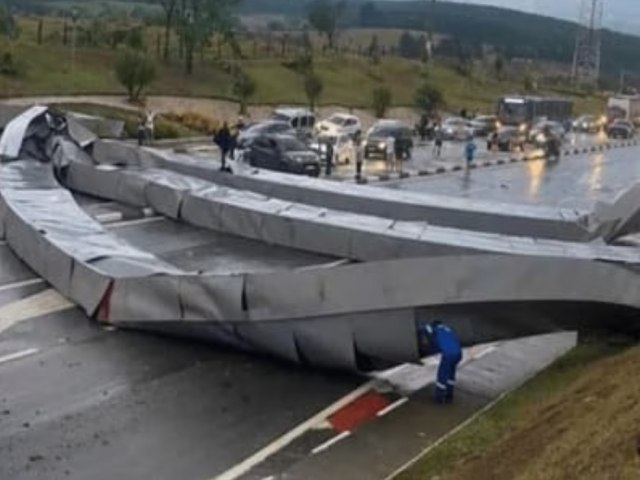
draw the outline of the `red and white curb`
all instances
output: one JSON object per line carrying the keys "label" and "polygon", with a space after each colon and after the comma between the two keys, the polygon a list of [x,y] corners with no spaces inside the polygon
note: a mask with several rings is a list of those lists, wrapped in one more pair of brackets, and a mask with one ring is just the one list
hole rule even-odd
{"label": "red and white curb", "polygon": [[[357,430],[368,423],[392,414],[408,402],[412,394],[434,383],[440,356],[424,358],[422,365],[402,365],[389,370],[375,373],[370,376],[370,380],[357,389],[332,404],[227,471],[211,480],[236,480],[287,447],[307,435],[311,438],[316,438],[319,431],[324,433],[322,441],[306,452],[309,456],[322,454],[351,436]],[[461,366],[479,359],[495,350],[497,344],[486,344],[466,349]]]}

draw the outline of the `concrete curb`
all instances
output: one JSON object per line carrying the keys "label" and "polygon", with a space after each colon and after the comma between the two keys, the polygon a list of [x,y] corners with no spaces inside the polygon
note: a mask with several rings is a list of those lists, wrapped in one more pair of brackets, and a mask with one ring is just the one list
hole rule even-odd
{"label": "concrete curb", "polygon": [[[458,172],[465,170],[462,164],[433,167],[417,170],[407,170],[399,172],[393,172],[363,177],[360,183],[367,184],[372,184],[384,182],[395,181],[415,177],[423,177]],[[639,140],[626,140],[617,142],[608,142],[605,144],[579,148],[569,149],[563,151],[563,156],[572,156],[607,151],[607,150],[633,147],[639,145]],[[541,153],[532,153],[519,156],[505,158],[486,160],[481,160],[471,164],[469,169],[483,169],[485,168],[544,159],[546,157]]]}

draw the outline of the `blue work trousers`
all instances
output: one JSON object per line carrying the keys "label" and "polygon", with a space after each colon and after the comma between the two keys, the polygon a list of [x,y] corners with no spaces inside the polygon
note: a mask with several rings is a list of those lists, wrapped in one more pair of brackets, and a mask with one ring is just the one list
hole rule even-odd
{"label": "blue work trousers", "polygon": [[462,354],[446,354],[442,354],[437,374],[436,389],[435,398],[437,402],[444,403],[452,400],[455,386],[456,373],[457,367],[462,358]]}

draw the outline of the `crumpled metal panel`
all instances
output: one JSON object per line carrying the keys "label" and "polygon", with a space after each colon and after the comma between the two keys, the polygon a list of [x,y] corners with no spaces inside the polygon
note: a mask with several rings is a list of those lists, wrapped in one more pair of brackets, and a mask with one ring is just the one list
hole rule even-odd
{"label": "crumpled metal panel", "polygon": [[[238,169],[233,176],[218,171],[217,165],[206,160],[161,150],[146,148],[143,152],[147,158],[147,164],[202,178],[228,187],[254,191],[264,195],[277,197],[287,201],[306,203],[337,210],[344,210],[367,215],[394,218],[407,221],[427,221],[432,224],[478,231],[491,231],[504,234],[575,241],[589,241],[595,237],[584,225],[583,218],[586,212],[532,205],[516,205],[491,201],[482,201],[431,194],[419,194],[369,186],[350,185],[347,189],[341,183],[256,169]],[[113,146],[112,158],[119,155],[127,159],[132,152],[114,152],[121,146]],[[128,149],[135,150],[135,146],[129,145]]]}
{"label": "crumpled metal panel", "polygon": [[18,157],[22,148],[22,144],[33,121],[45,113],[48,109],[44,106],[30,108],[22,113],[5,126],[4,132],[0,138],[0,159],[14,159]]}

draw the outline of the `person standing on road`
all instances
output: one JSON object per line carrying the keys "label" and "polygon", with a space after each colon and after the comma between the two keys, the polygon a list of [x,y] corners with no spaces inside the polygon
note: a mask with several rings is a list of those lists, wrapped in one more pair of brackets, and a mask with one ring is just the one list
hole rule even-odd
{"label": "person standing on road", "polygon": [[326,144],[325,159],[325,176],[331,176],[333,167],[334,159],[334,146],[332,141],[328,141]]}
{"label": "person standing on road", "polygon": [[147,111],[145,117],[145,127],[147,139],[147,143],[150,144],[154,140],[155,134],[155,113],[151,111]]}
{"label": "person standing on road", "polygon": [[227,122],[224,122],[222,127],[219,129],[214,138],[214,142],[219,148],[221,152],[221,170],[227,170],[226,162],[227,156],[230,150],[232,140],[230,131]]}
{"label": "person standing on road", "polygon": [[428,324],[423,324],[419,326],[419,333],[423,334],[427,339],[429,344],[429,351],[434,354],[441,353],[441,359],[438,367],[434,401],[439,404],[452,403],[454,396],[456,373],[457,368],[462,359],[462,351],[460,342],[455,333],[451,328],[439,321],[436,321]]}
{"label": "person standing on road", "polygon": [[443,134],[442,129],[440,124],[438,124],[435,129],[435,133],[434,152],[435,157],[439,159],[441,157],[443,145]]}
{"label": "person standing on road", "polygon": [[142,115],[140,115],[138,120],[137,131],[137,136],[138,146],[144,146],[146,142],[147,136],[145,121]]}
{"label": "person standing on road", "polygon": [[477,147],[474,141],[473,137],[470,136],[467,140],[465,147],[465,157],[466,161],[465,166],[468,171],[471,165],[474,160],[475,152]]}

